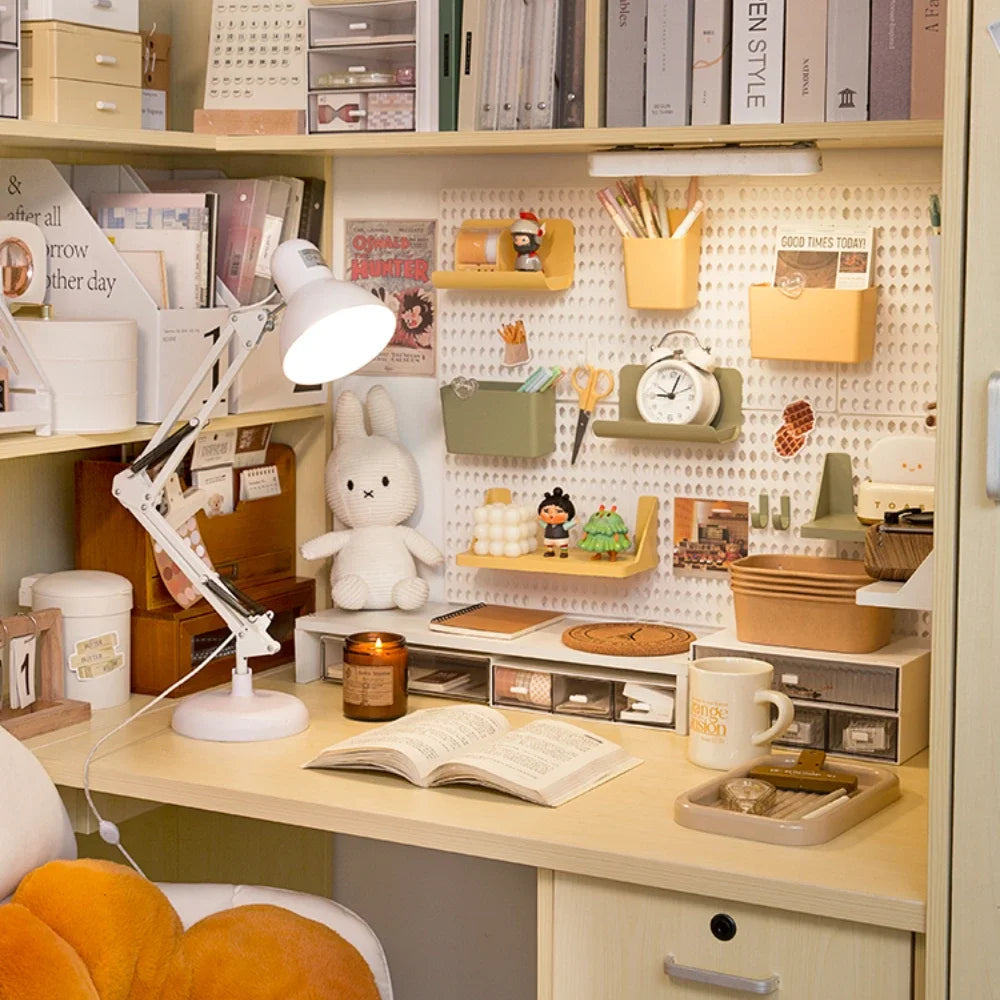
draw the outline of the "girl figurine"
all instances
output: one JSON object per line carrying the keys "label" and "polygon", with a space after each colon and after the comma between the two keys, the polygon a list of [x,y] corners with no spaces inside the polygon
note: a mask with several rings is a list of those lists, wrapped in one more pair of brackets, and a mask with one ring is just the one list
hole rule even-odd
{"label": "girl figurine", "polygon": [[574,525],[575,508],[568,494],[565,494],[561,488],[557,487],[550,493],[546,493],[538,508],[539,519],[545,524],[544,535],[545,557],[554,557],[558,548],[560,558],[568,558],[569,530]]}
{"label": "girl figurine", "polygon": [[514,249],[516,254],[515,270],[536,272],[542,270],[542,262],[537,252],[541,244],[544,233],[544,228],[536,215],[530,212],[520,212],[519,217],[510,227]]}

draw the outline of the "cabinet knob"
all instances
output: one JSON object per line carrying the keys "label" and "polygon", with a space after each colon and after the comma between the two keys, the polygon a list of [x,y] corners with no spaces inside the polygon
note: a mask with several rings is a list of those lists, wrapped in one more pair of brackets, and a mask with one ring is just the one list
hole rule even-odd
{"label": "cabinet knob", "polygon": [[695,967],[684,966],[677,964],[673,956],[668,955],[664,962],[664,970],[669,977],[677,981],[696,982],[716,986],[734,991],[759,995],[769,995],[779,990],[780,982],[778,975],[763,979],[753,979]]}
{"label": "cabinet knob", "polygon": [[116,66],[118,62],[117,56],[102,54],[97,54],[95,60],[98,65]]}
{"label": "cabinet knob", "polygon": [[107,10],[111,9],[113,5],[112,0],[91,0],[93,7],[100,9]]}
{"label": "cabinet knob", "polygon": [[113,112],[117,110],[117,105],[115,102],[99,100],[95,104],[97,110],[104,111]]}
{"label": "cabinet knob", "polygon": [[725,913],[718,913],[713,916],[710,921],[710,929],[714,937],[721,941],[730,941],[736,936],[737,930],[737,926],[733,917]]}

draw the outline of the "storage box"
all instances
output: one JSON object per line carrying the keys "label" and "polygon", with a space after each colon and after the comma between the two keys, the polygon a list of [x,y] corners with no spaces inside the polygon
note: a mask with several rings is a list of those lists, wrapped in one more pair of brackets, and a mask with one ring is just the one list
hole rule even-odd
{"label": "storage box", "polygon": [[860,363],[870,360],[873,354],[878,287],[861,290],[837,289],[805,289],[795,297],[774,286],[754,285],[749,288],[751,357],[765,359],[849,363]]}
{"label": "storage box", "polygon": [[447,450],[451,453],[531,458],[549,454],[555,449],[555,391],[552,387],[544,392],[522,393],[516,391],[520,382],[483,381],[469,398],[460,399],[449,384],[442,386],[440,392]]}
{"label": "storage box", "polygon": [[141,87],[142,43],[140,35],[56,21],[26,22],[22,28],[22,77],[34,82],[36,103],[46,81],[55,78],[137,88]]}
{"label": "storage box", "polygon": [[[700,215],[686,235],[679,239],[665,238],[659,239],[623,238],[623,246],[626,294],[629,307],[635,309],[688,310],[697,305],[702,221]],[[672,229],[678,225],[687,213],[682,210],[670,210],[668,213]]]}
{"label": "storage box", "polygon": [[[207,551],[218,573],[243,589],[248,581],[259,582],[293,577],[296,563],[295,512],[295,458],[291,447],[274,443],[267,448],[267,463],[277,466],[281,495],[239,503],[233,513],[209,518],[201,511],[195,516]],[[177,607],[159,577],[148,535],[128,511],[113,501],[111,493],[113,477],[126,466],[116,462],[85,460],[76,464],[76,567],[117,573],[132,582],[136,608],[143,611]],[[194,608],[204,615],[207,606],[201,601]]]}
{"label": "storage box", "polygon": [[22,21],[57,20],[128,32],[137,32],[139,21],[139,0],[73,0],[20,0]]}

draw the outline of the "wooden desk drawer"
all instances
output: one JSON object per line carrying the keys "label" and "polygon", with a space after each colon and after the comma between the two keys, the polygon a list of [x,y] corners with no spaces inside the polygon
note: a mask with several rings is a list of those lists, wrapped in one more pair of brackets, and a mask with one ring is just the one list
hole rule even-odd
{"label": "wooden desk drawer", "polygon": [[[612,997],[674,1000],[678,998],[737,997],[757,992],[791,1000],[825,1000],[832,997],[850,997],[854,1000],[908,1000],[910,994],[912,937],[909,933],[719,900],[570,875],[554,875],[553,1000],[607,1000]],[[738,977],[762,984],[777,976],[775,990],[712,986],[666,975],[663,964],[670,956],[677,966]]]}
{"label": "wooden desk drawer", "polygon": [[45,20],[56,20],[137,33],[139,18],[139,0],[21,0],[22,22]]}
{"label": "wooden desk drawer", "polygon": [[37,88],[53,78],[135,87],[140,86],[142,50],[140,35],[53,22],[26,23],[22,30],[22,78],[31,80]]}
{"label": "wooden desk drawer", "polygon": [[52,79],[37,91],[31,80],[22,83],[22,108],[24,119],[111,128],[136,129],[141,128],[141,88],[106,84],[88,83],[71,80]]}

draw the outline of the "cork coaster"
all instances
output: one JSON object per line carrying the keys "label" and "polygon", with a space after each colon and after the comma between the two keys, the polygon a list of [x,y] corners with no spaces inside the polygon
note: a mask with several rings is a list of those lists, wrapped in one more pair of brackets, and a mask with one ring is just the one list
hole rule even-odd
{"label": "cork coaster", "polygon": [[577,625],[565,630],[562,635],[562,641],[567,647],[586,652],[614,656],[665,656],[686,652],[696,637],[693,633],[679,627],[662,624],[634,622],[596,622]]}

